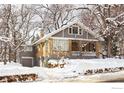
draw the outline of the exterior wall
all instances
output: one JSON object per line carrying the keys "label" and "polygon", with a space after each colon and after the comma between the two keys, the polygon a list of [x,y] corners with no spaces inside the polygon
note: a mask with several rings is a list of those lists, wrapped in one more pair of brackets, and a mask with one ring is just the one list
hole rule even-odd
{"label": "exterior wall", "polygon": [[44,44],[42,48],[43,53],[42,56],[46,57],[47,55],[47,57],[51,56],[52,50],[52,39],[48,39]]}
{"label": "exterior wall", "polygon": [[43,42],[36,46],[36,57],[38,58],[39,56],[39,58],[43,56],[45,57],[48,56],[48,57],[51,56],[52,52],[52,39],[49,39],[45,42]]}
{"label": "exterior wall", "polygon": [[46,55],[51,56],[52,54],[52,50],[53,46],[52,48],[53,44],[53,40],[51,39],[49,39],[48,42],[48,54]]}
{"label": "exterior wall", "polygon": [[84,30],[81,32],[84,32],[80,35],[75,35],[69,34],[67,29],[64,30],[52,36],[53,37],[61,37],[72,38],[76,38],[89,39],[95,39],[91,34]]}
{"label": "exterior wall", "polygon": [[36,55],[38,57],[39,57],[43,55],[43,44],[42,43],[36,46],[36,52],[37,50]]}

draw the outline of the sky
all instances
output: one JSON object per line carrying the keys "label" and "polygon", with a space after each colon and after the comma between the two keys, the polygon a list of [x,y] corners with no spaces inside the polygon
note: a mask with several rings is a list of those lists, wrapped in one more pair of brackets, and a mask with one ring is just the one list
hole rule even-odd
{"label": "sky", "polygon": [[124,0],[0,0],[0,3],[3,4],[4,3],[5,4],[9,3],[14,4],[40,4],[40,3],[44,4],[48,3],[46,4],[66,4],[64,3],[69,4],[123,4],[124,2]]}

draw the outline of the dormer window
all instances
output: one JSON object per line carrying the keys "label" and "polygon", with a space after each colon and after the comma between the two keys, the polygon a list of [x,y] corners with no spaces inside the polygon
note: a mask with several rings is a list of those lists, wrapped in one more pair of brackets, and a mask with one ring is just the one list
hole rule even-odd
{"label": "dormer window", "polygon": [[68,33],[72,35],[82,35],[82,33],[83,33],[81,28],[77,26],[72,26],[74,27],[69,27],[68,29]]}
{"label": "dormer window", "polygon": [[73,27],[73,34],[78,34],[78,27]]}

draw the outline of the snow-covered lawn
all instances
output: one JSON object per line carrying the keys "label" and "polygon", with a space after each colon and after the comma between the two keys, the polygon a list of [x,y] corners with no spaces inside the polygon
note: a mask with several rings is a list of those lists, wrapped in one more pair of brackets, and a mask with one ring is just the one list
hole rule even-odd
{"label": "snow-covered lawn", "polygon": [[54,68],[36,67],[28,68],[30,67],[24,67],[17,63],[9,63],[6,65],[0,64],[0,76],[11,75],[21,74],[36,73],[38,76],[39,77],[38,80],[42,82],[73,82],[71,81],[78,82],[93,82],[108,81],[120,79],[123,79],[124,81],[124,71],[113,72],[105,73],[100,73],[89,75],[84,75],[85,71],[89,69],[100,69],[109,68],[124,67],[124,59],[106,58],[108,59],[67,59],[65,60],[66,64],[63,68],[58,67]]}

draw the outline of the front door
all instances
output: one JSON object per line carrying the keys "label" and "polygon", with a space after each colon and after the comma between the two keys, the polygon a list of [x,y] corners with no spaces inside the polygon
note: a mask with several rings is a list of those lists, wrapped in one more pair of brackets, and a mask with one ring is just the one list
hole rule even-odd
{"label": "front door", "polygon": [[73,40],[72,41],[72,51],[79,51],[80,50],[79,47],[79,41]]}
{"label": "front door", "polygon": [[80,56],[80,45],[79,41],[75,40],[72,40],[72,56]]}

